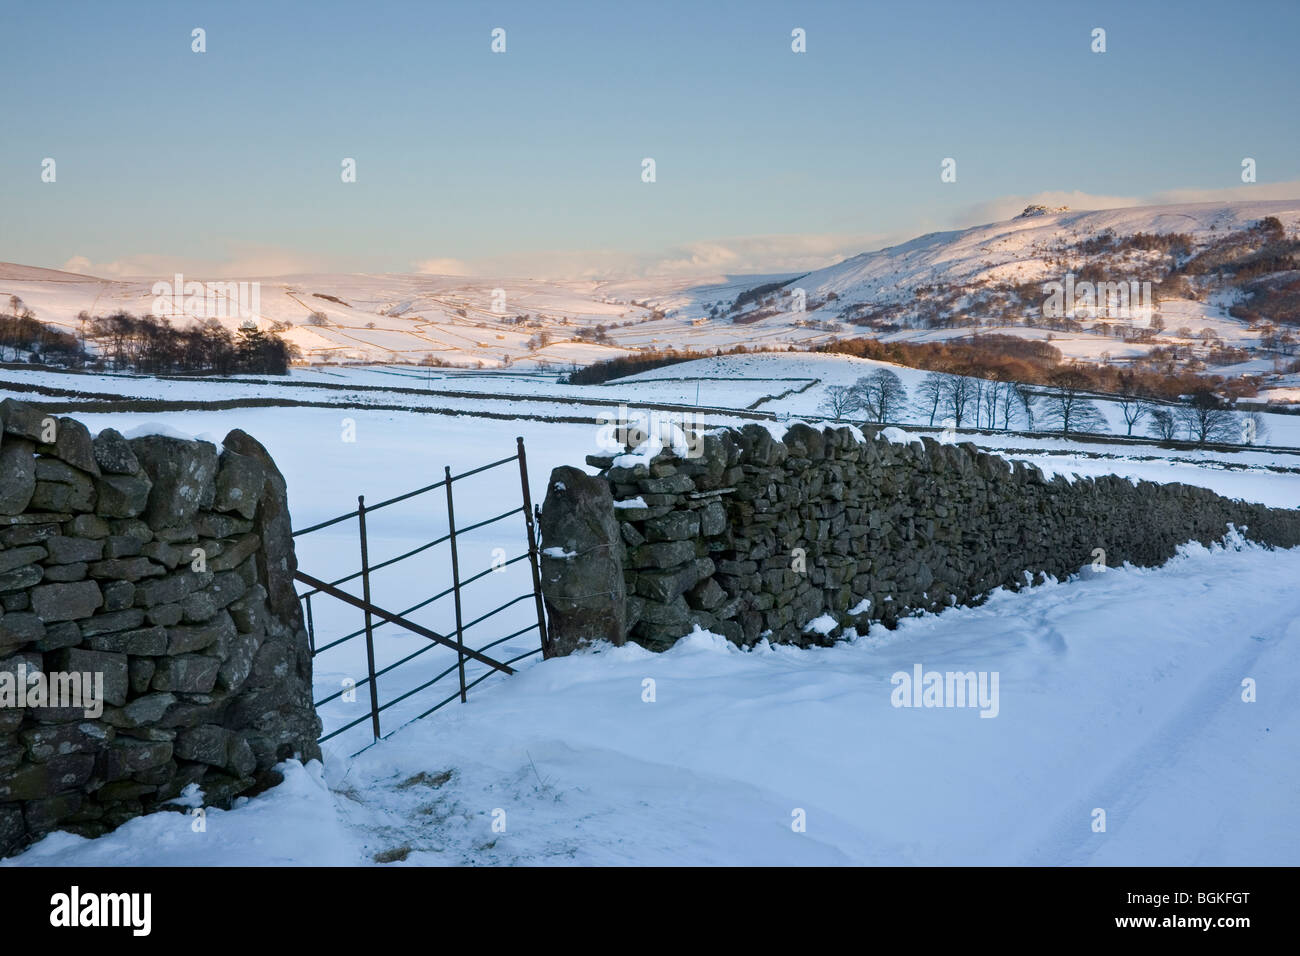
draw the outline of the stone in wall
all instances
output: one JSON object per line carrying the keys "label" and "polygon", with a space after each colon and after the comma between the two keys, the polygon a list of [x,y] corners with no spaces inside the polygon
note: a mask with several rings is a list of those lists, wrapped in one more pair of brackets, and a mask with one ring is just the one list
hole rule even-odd
{"label": "stone in wall", "polygon": [[320,725],[311,702],[311,658],[292,579],[295,566],[284,479],[263,447],[240,430],[230,433],[220,450],[210,443],[153,435],[129,440],[109,428],[94,437],[79,423],[9,399],[0,404],[0,694],[8,674],[91,672],[103,678],[103,711],[92,718],[84,708],[14,707],[0,697],[0,856],[13,852],[54,828],[96,836],[141,813],[164,808],[192,783],[201,787],[205,804],[217,806],[279,782],[273,766],[287,757],[318,758]]}

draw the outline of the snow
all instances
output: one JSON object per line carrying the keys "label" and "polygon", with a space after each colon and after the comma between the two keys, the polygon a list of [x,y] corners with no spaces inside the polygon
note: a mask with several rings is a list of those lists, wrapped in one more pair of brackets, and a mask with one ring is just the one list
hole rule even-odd
{"label": "snow", "polygon": [[648,466],[651,461],[666,449],[681,457],[690,455],[690,442],[686,434],[679,426],[666,422],[659,422],[659,427],[653,428],[647,438],[638,445],[632,452],[616,456],[612,463],[614,467],[625,468],[633,468],[639,465]]}
{"label": "snow", "polygon": [[882,429],[881,436],[891,443],[900,444],[907,444],[911,443],[922,444],[920,437],[914,435],[900,428],[893,426]]}
{"label": "snow", "polygon": [[[122,437],[129,439],[152,436],[159,436],[187,440],[194,440],[197,436],[191,435],[165,423],[153,421],[149,421],[128,430]],[[203,440],[211,440],[209,437]]]}
{"label": "snow", "polygon": [[[997,592],[986,605],[904,620],[899,628],[820,650],[767,646],[743,652],[716,635],[698,631],[659,656],[634,646],[598,650],[527,667],[515,677],[486,683],[462,706],[445,709],[352,759],[307,766],[285,763],[286,783],[226,812],[208,811],[206,834],[192,834],[190,817],[166,813],[139,819],[96,841],[56,833],[5,865],[356,864],[399,858],[402,865],[490,864],[637,865],[703,864],[1294,865],[1300,860],[1300,824],[1290,797],[1299,781],[1294,746],[1300,719],[1287,694],[1300,678],[1300,626],[1291,587],[1300,573],[1300,553],[1190,546],[1162,570],[1111,569],[1086,581],[1052,582],[1022,593]],[[895,708],[891,676],[921,663],[927,670],[998,673],[1001,705],[996,719],[982,719],[970,708]],[[1243,703],[1241,682],[1258,680],[1259,701]],[[1095,807],[1107,810],[1106,833],[1090,829]],[[807,832],[792,831],[792,812],[805,811]],[[1253,595],[1248,623],[1240,617],[1243,594]],[[654,680],[654,703],[642,699],[645,679]]]}
{"label": "snow", "polygon": [[324,769],[319,762],[287,761],[276,768],[284,774],[284,782],[254,798],[237,798],[230,811],[206,808],[201,825],[191,812],[160,812],[130,820],[108,836],[92,840],[64,832],[55,832],[16,858],[0,861],[0,866],[269,866],[302,865],[337,866],[355,863],[354,838],[344,824],[336,804],[337,796],[326,786]]}
{"label": "snow", "polygon": [[831,614],[824,614],[806,623],[803,629],[804,633],[814,633],[825,636],[831,633],[839,624]]}

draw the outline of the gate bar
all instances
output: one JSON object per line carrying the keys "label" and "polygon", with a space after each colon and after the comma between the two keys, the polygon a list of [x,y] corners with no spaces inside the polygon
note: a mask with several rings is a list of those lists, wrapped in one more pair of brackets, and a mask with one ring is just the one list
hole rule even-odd
{"label": "gate bar", "polygon": [[358,512],[361,561],[362,565],[361,572],[363,589],[365,634],[373,735],[377,741],[381,736],[374,654],[372,618],[369,608],[371,603],[370,577],[364,496],[358,495]]}
{"label": "gate bar", "polygon": [[520,435],[517,439],[517,455],[519,464],[523,501],[523,510],[527,531],[529,560],[532,576],[537,618],[543,653],[543,657],[550,657],[550,644],[543,603],[535,525],[535,516],[530,494],[524,440]]}
{"label": "gate bar", "polygon": [[[448,532],[452,569],[457,643],[463,647],[462,613],[458,559],[452,485],[453,480],[449,466],[445,466],[445,481],[449,528]],[[466,703],[466,690],[463,651],[458,649],[458,665],[461,701]]]}

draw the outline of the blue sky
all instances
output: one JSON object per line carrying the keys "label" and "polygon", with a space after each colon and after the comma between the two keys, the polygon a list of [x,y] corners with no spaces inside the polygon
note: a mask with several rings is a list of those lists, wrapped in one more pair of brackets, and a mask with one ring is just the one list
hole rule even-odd
{"label": "blue sky", "polygon": [[[6,40],[0,91],[0,260],[111,275],[154,273],[270,274],[297,271],[442,271],[549,276],[776,271],[810,268],[920,233],[1003,218],[1033,198],[1089,209],[1134,202],[1300,196],[1300,77],[1295,69],[1300,5],[1294,2],[1060,3],[489,2],[72,2],[56,5],[0,0],[0,33]],[[1240,163],[1248,155],[1258,162],[1258,183],[1243,187]],[[340,182],[342,158],[356,158],[357,183]],[[191,53],[192,28],[207,30],[207,53]],[[506,29],[507,53],[490,52],[492,28]],[[1092,28],[1106,28],[1107,52],[1090,52]],[[944,157],[957,159],[957,182],[939,181]],[[790,51],[794,27],[807,30],[807,53]],[[644,157],[656,159],[657,182],[640,181]],[[57,182],[40,181],[45,157],[57,162]]]}

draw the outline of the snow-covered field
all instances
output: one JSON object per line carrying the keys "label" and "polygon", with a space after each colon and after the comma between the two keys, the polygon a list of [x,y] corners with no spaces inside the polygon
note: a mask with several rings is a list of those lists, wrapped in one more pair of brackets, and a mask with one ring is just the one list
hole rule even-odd
{"label": "snow-covered field", "polygon": [[[1300,814],[1294,809],[1300,758],[1300,551],[1272,552],[1229,544],[1225,549],[1190,548],[1163,569],[1118,569],[996,596],[984,606],[913,619],[830,649],[737,648],[699,633],[662,655],[608,647],[551,662],[529,657],[514,677],[492,677],[453,704],[356,756],[366,728],[327,744],[324,766],[286,764],[286,783],[227,812],[211,811],[202,835],[175,813],[139,819],[96,841],[56,833],[4,865],[492,863],[733,864],[901,863],[1300,864]],[[781,416],[814,413],[827,385],[852,381],[877,364],[835,356],[747,356],[674,366],[605,387],[560,387],[550,377],[452,375],[427,381],[400,369],[331,370],[342,390],[312,389],[321,373],[297,372],[288,385],[164,381],[3,371],[0,397],[42,400],[18,385],[192,401],[275,395],[323,404],[291,408],[75,413],[94,430],[166,427],[218,441],[237,426],[264,442],[286,475],[295,526],[301,528],[354,508],[358,493],[373,502],[513,454],[516,435],[526,438],[534,500],[541,501],[549,470],[598,451],[597,402],[695,404],[737,410],[709,414],[709,422],[735,422],[752,402],[812,384],[807,390],[758,406]],[[972,437],[1056,474],[1104,473],[1194,484],[1274,506],[1300,506],[1300,457],[1275,446],[1300,444],[1300,419],[1273,415],[1269,447],[1215,454],[990,433]],[[894,708],[891,676],[920,664],[927,670],[998,673],[997,717],[984,720],[976,709]],[[372,559],[378,560],[440,534],[441,508],[414,499],[371,521]],[[375,602],[401,608],[449,584],[442,551],[375,577]],[[493,516],[517,501],[518,473],[503,467],[457,489],[458,525]],[[299,565],[323,578],[356,568],[355,524],[345,524],[300,540]],[[468,572],[487,567],[497,546],[514,553],[523,543],[522,523],[507,521],[461,545]],[[332,693],[360,664],[348,654],[316,661],[317,696]],[[522,563],[473,600],[488,608],[528,588]],[[317,608],[317,633],[353,630],[360,616]],[[376,642],[381,665],[411,650],[410,640],[381,629]],[[324,708],[327,731],[364,712],[365,701]],[[531,603],[502,614],[497,634],[527,626]],[[441,604],[415,619],[445,630],[450,610]],[[1240,699],[1246,677],[1258,683],[1257,703]],[[1092,832],[1096,808],[1106,810],[1107,832]],[[413,713],[385,715],[386,734]],[[362,389],[428,388],[428,396]],[[502,655],[536,646],[526,634]],[[343,418],[353,419],[356,441],[344,441]],[[654,680],[655,701],[643,701],[644,680]],[[806,832],[791,829],[802,810]]]}
{"label": "snow-covered field", "polygon": [[[469,414],[592,418],[619,404],[675,406],[685,413],[698,410],[705,421],[722,423],[759,418],[827,417],[824,403],[829,387],[850,385],[880,367],[895,372],[914,398],[926,371],[832,353],[767,352],[700,359],[668,366],[598,385],[562,385],[556,372],[489,372],[365,365],[325,369],[295,368],[285,377],[249,377],[244,379],[160,378],[122,374],[78,374],[38,369],[8,368],[0,371],[0,395],[29,400],[72,401],[81,396],[136,398],[196,403],[267,398],[344,407],[390,406]],[[1256,443],[1264,454],[1275,456],[1284,448],[1300,449],[1300,415],[1275,411],[1262,412],[1265,426]],[[1100,398],[1096,404],[1106,422],[1106,434],[1125,436],[1127,427],[1116,403]],[[900,424],[928,426],[929,414],[910,402],[897,418]],[[996,440],[997,431],[972,435],[964,432],[962,440]],[[1136,438],[1146,437],[1145,422],[1133,430]],[[1025,428],[1023,418],[1012,427]]]}

